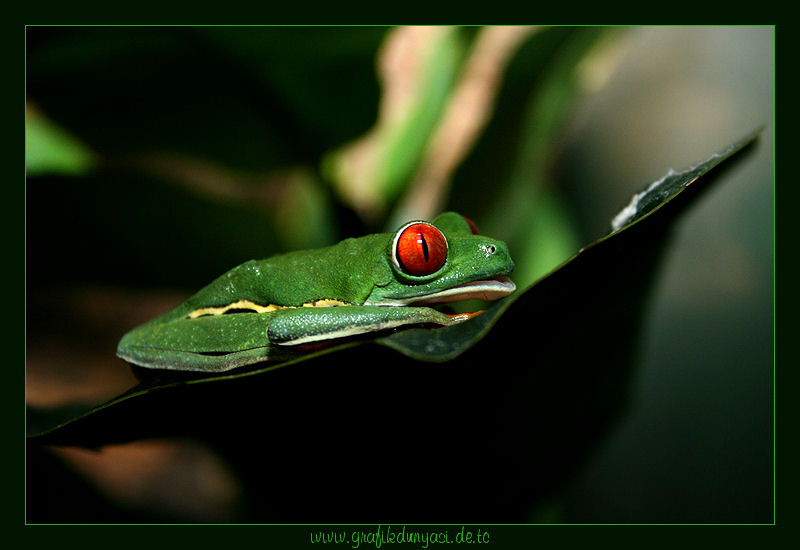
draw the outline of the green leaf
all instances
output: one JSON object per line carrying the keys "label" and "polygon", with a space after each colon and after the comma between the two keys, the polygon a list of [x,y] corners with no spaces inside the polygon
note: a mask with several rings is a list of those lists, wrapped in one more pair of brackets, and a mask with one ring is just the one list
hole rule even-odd
{"label": "green leaf", "polygon": [[616,215],[611,224],[613,231],[617,231],[636,222],[675,197],[697,179],[754,141],[762,130],[760,129],[752,134],[734,143],[727,148],[693,167],[677,173],[672,170],[661,179],[654,182],[632,197],[628,205]]}
{"label": "green leaf", "polygon": [[[349,383],[358,391],[378,380],[382,398],[389,394],[400,400],[409,385],[434,383],[435,392],[446,392],[447,383],[468,387],[468,392],[479,392],[483,383],[498,391],[542,393],[544,387],[531,387],[529,378],[564,379],[565,391],[561,394],[562,406],[587,398],[583,393],[601,383],[610,393],[592,397],[584,407],[594,410],[614,409],[620,394],[648,288],[662,250],[667,228],[719,171],[713,169],[754,143],[757,131],[689,170],[671,174],[646,188],[620,229],[583,249],[554,272],[508,298],[490,305],[487,311],[469,322],[442,329],[409,329],[373,340],[393,352],[369,345],[368,338],[346,343],[299,359],[265,367],[253,367],[222,376],[164,373],[139,369],[146,377],[142,384],[112,401],[32,435],[40,443],[94,446],[141,437],[231,430],[263,404],[262,392],[285,404],[284,383],[298,392],[324,393],[333,375],[345,391]],[[429,399],[457,407],[468,406],[452,396],[434,392]],[[592,384],[575,392],[575,381],[567,382],[576,370]],[[364,395],[348,395],[340,398],[362,400]],[[272,410],[278,419],[289,411]],[[437,368],[429,362],[449,362]],[[526,381],[521,387],[514,380],[520,377]],[[306,406],[317,407],[313,398]],[[203,403],[215,403],[211,410]],[[277,426],[270,420],[268,430]]]}

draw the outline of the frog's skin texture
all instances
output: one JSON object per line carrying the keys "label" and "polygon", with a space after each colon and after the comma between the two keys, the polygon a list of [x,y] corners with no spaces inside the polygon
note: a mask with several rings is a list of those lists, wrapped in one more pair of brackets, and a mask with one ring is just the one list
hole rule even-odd
{"label": "frog's skin texture", "polygon": [[176,308],[126,334],[119,343],[117,355],[131,363],[147,368],[219,372],[262,361],[285,360],[339,339],[369,332],[419,325],[450,325],[468,320],[473,314],[446,315],[427,305],[471,299],[493,300],[510,294],[516,288],[507,276],[515,267],[504,242],[476,234],[473,223],[453,211],[438,216],[432,224],[420,221],[410,222],[394,232],[347,239],[325,248],[292,252],[265,259],[248,261],[225,273]]}

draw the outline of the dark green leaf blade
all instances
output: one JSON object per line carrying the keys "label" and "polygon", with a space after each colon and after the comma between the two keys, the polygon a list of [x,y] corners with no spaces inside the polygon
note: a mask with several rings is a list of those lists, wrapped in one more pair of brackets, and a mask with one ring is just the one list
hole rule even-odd
{"label": "dark green leaf blade", "polygon": [[758,129],[745,137],[735,142],[728,147],[701,163],[680,172],[669,171],[663,178],[654,182],[632,197],[630,203],[612,219],[612,230],[617,231],[635,222],[666,203],[693,183],[696,179],[710,171],[724,161],[754,142],[763,129]]}
{"label": "dark green leaf blade", "polygon": [[[238,421],[238,408],[258,408],[263,402],[260,392],[274,393],[281,383],[298,384],[298,393],[318,383],[301,371],[307,368],[313,373],[341,369],[342,379],[361,384],[364,377],[378,376],[387,382],[407,374],[423,376],[429,362],[453,361],[435,376],[441,385],[468,365],[483,382],[492,372],[486,369],[500,367],[497,384],[505,386],[509,365],[535,365],[539,377],[544,370],[557,377],[568,376],[569,369],[557,375],[553,369],[570,365],[591,366],[592,377],[612,373],[614,381],[623,379],[651,278],[657,266],[668,227],[720,170],[713,170],[753,144],[758,136],[758,130],[688,171],[670,175],[650,187],[648,198],[621,229],[586,247],[559,268],[522,291],[495,304],[470,322],[444,329],[409,329],[375,341],[400,353],[388,355],[372,346],[357,345],[367,341],[350,342],[292,361],[215,377],[191,375],[152,380],[109,402],[50,429],[32,435],[33,439],[43,444],[98,445],[137,438],[195,432],[208,433],[211,426],[227,430]],[[207,402],[231,405],[208,411]],[[662,196],[661,203],[649,201],[650,196]],[[512,384],[518,392],[530,386]],[[562,396],[573,401],[579,392]],[[379,362],[370,358],[380,354]],[[334,359],[342,360],[332,367]]]}

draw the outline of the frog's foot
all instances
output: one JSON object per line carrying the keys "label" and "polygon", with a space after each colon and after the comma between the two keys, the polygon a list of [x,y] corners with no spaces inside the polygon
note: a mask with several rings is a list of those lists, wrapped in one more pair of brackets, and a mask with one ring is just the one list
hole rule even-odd
{"label": "frog's foot", "polygon": [[475,317],[484,312],[484,310],[477,310],[479,311],[457,313],[451,314],[443,313],[446,317],[450,318],[454,323],[457,323],[469,320]]}

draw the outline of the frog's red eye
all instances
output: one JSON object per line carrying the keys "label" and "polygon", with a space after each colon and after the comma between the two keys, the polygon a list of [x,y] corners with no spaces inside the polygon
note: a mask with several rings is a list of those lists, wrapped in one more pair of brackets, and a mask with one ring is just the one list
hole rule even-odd
{"label": "frog's red eye", "polygon": [[464,219],[468,224],[471,230],[473,235],[477,235],[480,233],[479,232],[475,223],[469,218],[465,216],[462,216]]}
{"label": "frog's red eye", "polygon": [[420,222],[416,222],[404,227],[396,238],[393,252],[397,265],[410,275],[423,276],[434,273],[444,265],[447,255],[447,241],[441,231],[431,224]]}

